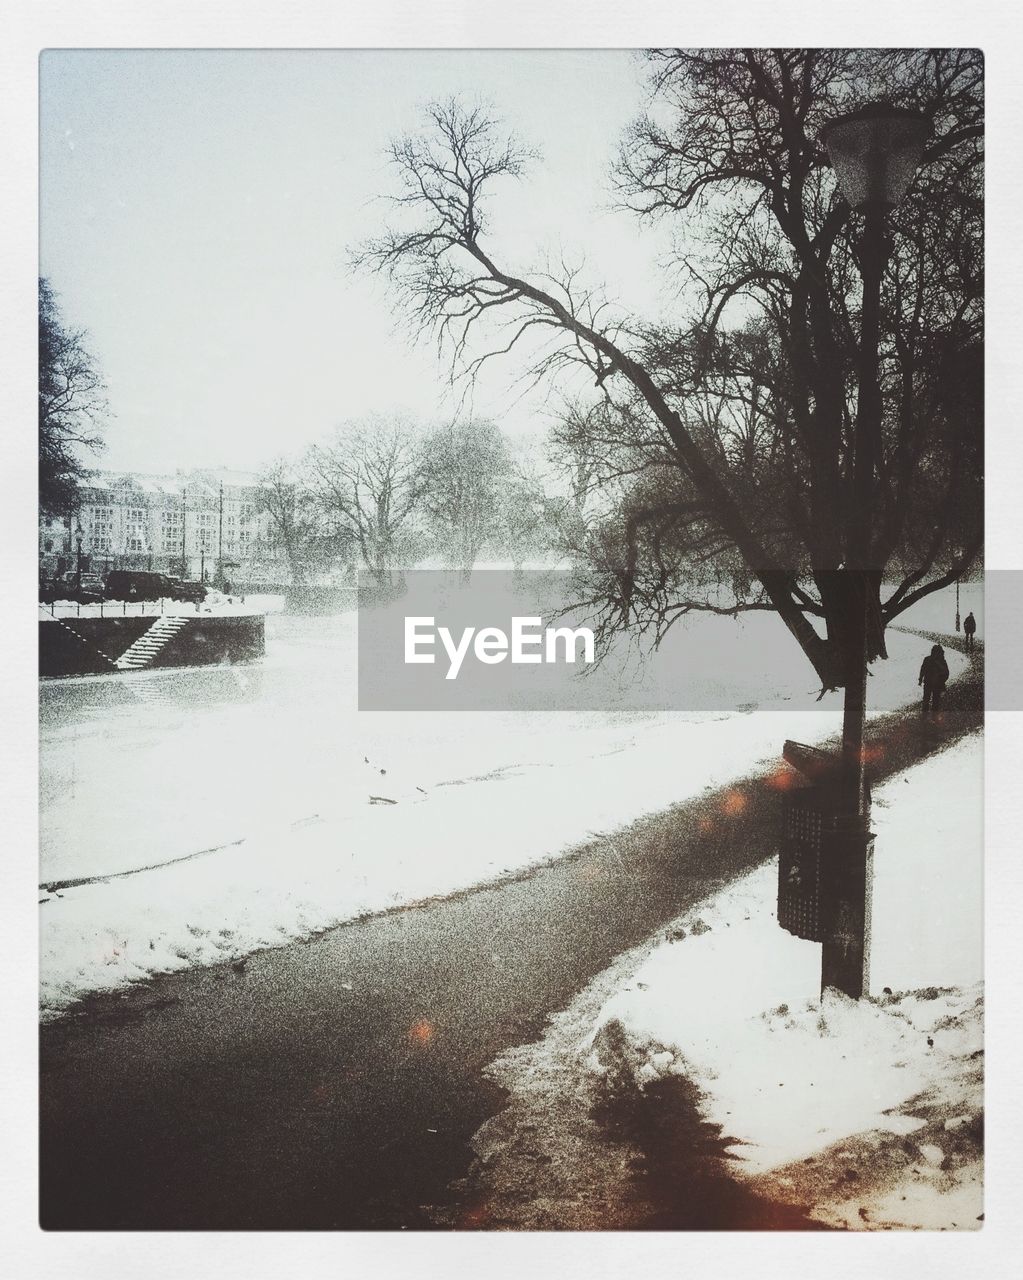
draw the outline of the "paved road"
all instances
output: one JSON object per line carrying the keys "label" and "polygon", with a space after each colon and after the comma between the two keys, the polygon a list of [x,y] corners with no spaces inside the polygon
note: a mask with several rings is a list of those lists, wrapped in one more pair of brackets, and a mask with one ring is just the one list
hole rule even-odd
{"label": "paved road", "polygon": [[[644,940],[709,889],[770,857],[779,797],[765,779],[753,779],[671,810],[521,879],[336,928],[318,939],[255,955],[242,966],[190,971],[87,1004],[78,1016],[43,1028],[41,1049],[41,1222],[46,1229],[421,1229],[431,1226],[423,1207],[443,1202],[448,1181],[466,1171],[471,1134],[502,1105],[501,1091],[481,1078],[481,1069],[505,1048],[538,1037],[547,1014],[560,1008],[619,952]],[[879,775],[888,774],[981,722],[980,663],[952,694],[942,735],[920,734],[914,717],[888,717],[873,729]]]}

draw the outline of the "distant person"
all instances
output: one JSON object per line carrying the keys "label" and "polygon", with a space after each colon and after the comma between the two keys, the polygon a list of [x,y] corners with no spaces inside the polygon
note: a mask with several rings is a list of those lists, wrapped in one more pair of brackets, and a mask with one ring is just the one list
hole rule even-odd
{"label": "distant person", "polygon": [[966,616],[963,624],[963,628],[965,639],[965,647],[968,652],[974,648],[974,639],[976,631],[976,620],[972,611]]}
{"label": "distant person", "polygon": [[940,710],[942,695],[949,677],[949,669],[945,660],[943,648],[936,644],[923,662],[919,674],[918,684],[923,686],[922,714],[926,715],[930,712],[936,713]]}

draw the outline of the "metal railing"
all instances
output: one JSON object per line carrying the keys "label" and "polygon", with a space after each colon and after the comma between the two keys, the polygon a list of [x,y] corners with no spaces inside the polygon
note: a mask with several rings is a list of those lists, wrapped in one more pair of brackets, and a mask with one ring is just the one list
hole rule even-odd
{"label": "metal railing", "polygon": [[168,599],[154,601],[108,601],[85,603],[66,601],[38,604],[40,619],[125,617],[193,616],[200,614],[222,615],[249,614],[262,611],[240,602],[209,604]]}

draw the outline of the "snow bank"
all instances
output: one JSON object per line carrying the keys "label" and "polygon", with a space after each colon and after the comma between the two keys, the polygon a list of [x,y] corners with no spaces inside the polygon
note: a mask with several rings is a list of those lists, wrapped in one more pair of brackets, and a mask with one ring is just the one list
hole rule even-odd
{"label": "snow bank", "polygon": [[683,1075],[699,1083],[706,1117],[730,1136],[740,1171],[774,1196],[808,1196],[809,1178],[799,1162],[813,1164],[817,1216],[846,1226],[974,1227],[980,1206],[980,1056],[982,1052],[981,937],[982,754],[980,736],[975,736],[883,785],[877,793],[873,999],[854,1002],[832,993],[819,998],[820,948],[783,932],[775,922],[776,862],[760,867],[676,923],[599,1012],[592,1037],[589,1065],[596,1073],[626,1073],[639,1087],[664,1076]]}
{"label": "snow bank", "polygon": [[[283,817],[272,770],[259,767],[266,791],[236,843],[222,814],[181,814],[176,826],[161,833],[162,851],[172,856],[179,846],[169,835],[193,821],[193,840],[213,838],[211,851],[160,868],[41,894],[41,979],[43,1008],[56,1011],[88,991],[107,989],[155,973],[210,962],[288,940],[357,916],[495,880],[557,855],[582,841],[731,779],[759,759],[776,759],[781,733],[808,738],[833,727],[828,717],[802,712],[780,719],[766,712],[755,716],[703,717],[660,723],[565,730],[529,745],[517,734],[505,747],[504,765],[487,762],[481,742],[477,770],[467,758],[476,737],[444,756],[442,739],[416,770],[401,750],[370,756],[368,764],[350,744],[340,764],[337,754],[311,768],[320,788],[305,783],[297,818]],[[127,830],[98,816],[97,835],[107,832],[128,865],[152,865],[154,845],[147,840],[144,813]],[[100,848],[87,860],[90,867],[112,868],[111,850]],[[118,807],[111,778],[89,803],[109,797],[112,812]],[[465,772],[451,770],[453,755]]]}

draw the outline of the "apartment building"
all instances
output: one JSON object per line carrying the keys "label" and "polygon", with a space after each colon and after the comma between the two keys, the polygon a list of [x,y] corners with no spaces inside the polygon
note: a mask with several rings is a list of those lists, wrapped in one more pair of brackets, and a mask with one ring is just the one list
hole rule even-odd
{"label": "apartment building", "polygon": [[151,569],[194,580],[215,581],[221,562],[227,581],[288,582],[286,560],[276,550],[268,517],[259,509],[257,476],[225,467],[160,475],[137,473],[95,473],[83,490],[80,510],[67,518],[40,518],[40,573],[53,574],[78,567],[103,573],[113,569]]}

